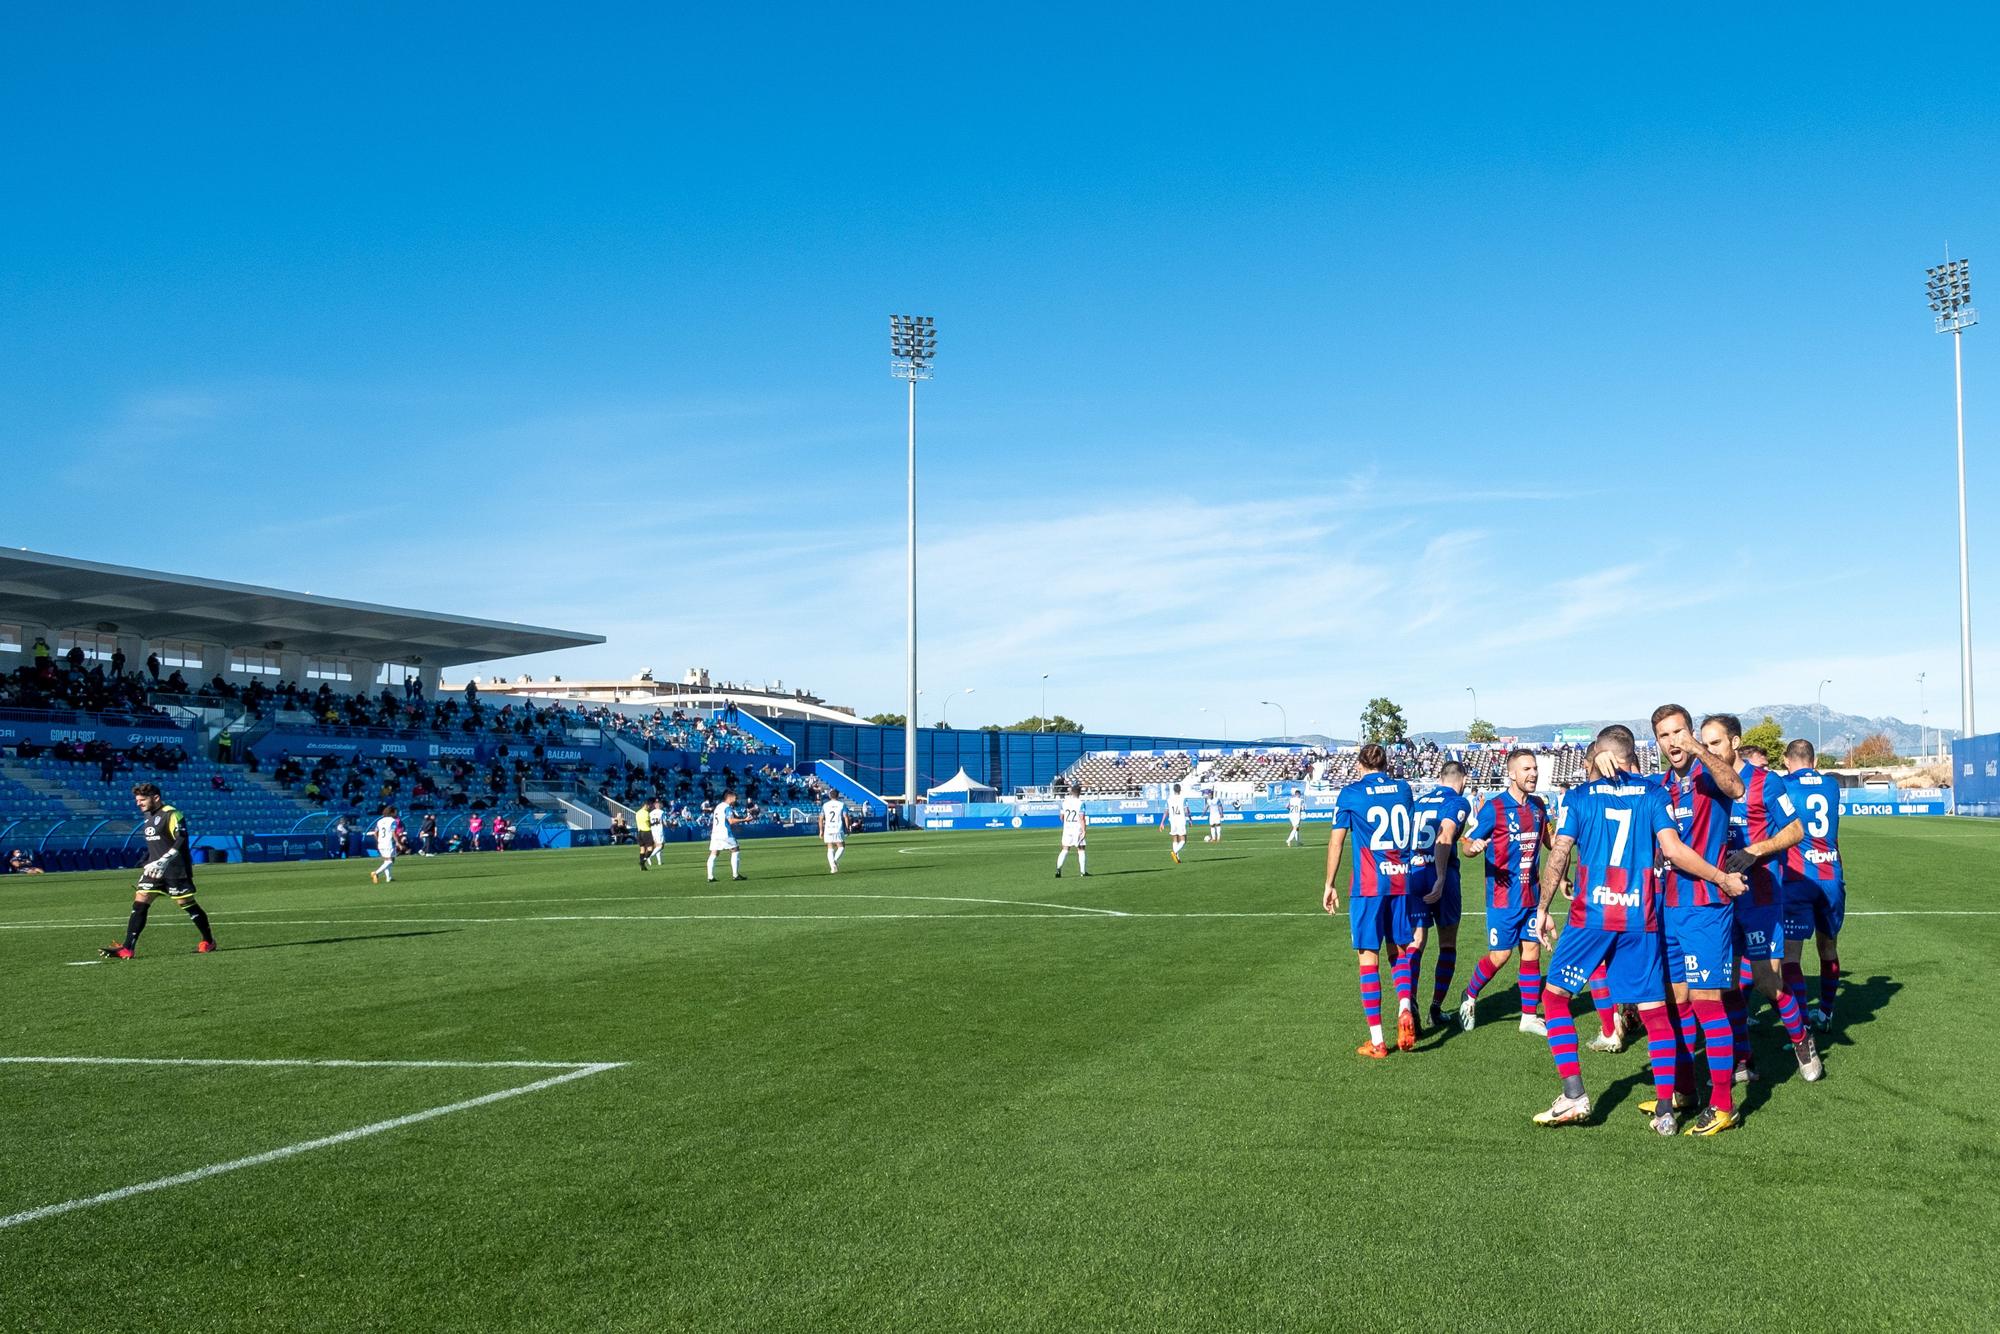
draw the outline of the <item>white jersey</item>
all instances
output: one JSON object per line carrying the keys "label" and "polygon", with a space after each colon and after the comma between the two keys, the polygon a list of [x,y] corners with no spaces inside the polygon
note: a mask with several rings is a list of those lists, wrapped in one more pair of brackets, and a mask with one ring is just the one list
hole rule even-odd
{"label": "white jersey", "polygon": [[710,818],[711,826],[709,845],[711,850],[737,848],[737,842],[729,824],[729,819],[732,808],[718,803],[714,808]]}
{"label": "white jersey", "polygon": [[1288,800],[1287,808],[1291,824],[1297,826],[1302,822],[1305,806],[1304,799],[1301,794],[1294,793]]}
{"label": "white jersey", "polygon": [[830,843],[843,842],[846,824],[844,803],[836,797],[823,803],[820,812],[820,830],[823,841]]}
{"label": "white jersey", "polygon": [[1166,817],[1171,833],[1177,836],[1184,835],[1187,827],[1189,810],[1187,797],[1180,793],[1170,793],[1166,799]]}
{"label": "white jersey", "polygon": [[397,848],[396,837],[400,822],[393,816],[383,816],[375,822],[372,832],[379,853],[385,857],[394,857]]}
{"label": "white jersey", "polygon": [[1221,800],[1218,794],[1210,793],[1206,799],[1207,821],[1210,826],[1219,826],[1223,821],[1223,810]]}
{"label": "white jersey", "polygon": [[1085,846],[1087,825],[1081,796],[1071,795],[1063,798],[1060,809],[1063,845],[1070,847]]}

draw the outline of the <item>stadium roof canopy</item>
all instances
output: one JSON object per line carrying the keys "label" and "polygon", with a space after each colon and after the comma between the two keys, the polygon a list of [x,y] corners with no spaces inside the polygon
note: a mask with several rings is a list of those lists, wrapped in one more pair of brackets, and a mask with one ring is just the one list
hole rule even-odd
{"label": "stadium roof canopy", "polygon": [[74,559],[17,549],[0,549],[0,620],[63,628],[220,643],[238,647],[262,647],[323,655],[358,656],[381,662],[414,662],[441,667],[604,643],[602,636],[513,623],[435,613]]}

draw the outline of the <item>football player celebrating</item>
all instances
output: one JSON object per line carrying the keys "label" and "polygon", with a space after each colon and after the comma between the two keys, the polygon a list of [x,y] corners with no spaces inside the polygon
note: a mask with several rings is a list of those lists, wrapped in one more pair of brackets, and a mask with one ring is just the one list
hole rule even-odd
{"label": "football player celebrating", "polygon": [[1439,784],[1414,803],[1410,892],[1420,898],[1424,924],[1409,954],[1409,971],[1413,990],[1421,985],[1421,955],[1431,930],[1436,930],[1440,944],[1428,1021],[1435,1027],[1445,1022],[1442,1010],[1455,969],[1458,928],[1462,913],[1457,839],[1468,823],[1471,806],[1464,794],[1468,774],[1461,763],[1449,760],[1439,770]]}
{"label": "football player celebrating", "polygon": [[[1778,1010],[1805,1081],[1814,1082],[1823,1077],[1823,1065],[1801,1008],[1782,983],[1784,893],[1779,858],[1803,842],[1804,829],[1784,778],[1772,770],[1751,765],[1735,754],[1742,726],[1734,715],[1713,715],[1702,722],[1702,738],[1712,755],[1735,766],[1745,791],[1732,810],[1728,867],[1745,875],[1749,892],[1733,902],[1735,952],[1747,967],[1750,983]],[[1739,989],[1726,995],[1737,1051],[1738,1079],[1755,1078],[1747,1035],[1746,998]]]}
{"label": "football player celebrating", "polygon": [[1820,1001],[1807,1017],[1812,1026],[1824,1030],[1831,1024],[1841,968],[1837,941],[1845,915],[1844,873],[1838,844],[1840,812],[1837,784],[1817,769],[1814,743],[1800,738],[1789,743],[1784,753],[1787,782],[1802,813],[1805,840],[1784,854],[1785,928],[1786,947],[1783,968],[1786,985],[1800,1004],[1805,1003],[1805,981],[1801,963],[1803,941],[1815,938],[1820,970]]}
{"label": "football player celebrating", "polygon": [[[1569,794],[1550,853],[1541,871],[1538,930],[1545,945],[1555,933],[1551,909],[1573,848],[1578,854],[1576,884],[1563,933],[1555,946],[1542,1001],[1548,1043],[1563,1088],[1551,1107],[1532,1119],[1541,1126],[1575,1124],[1588,1120],[1592,1107],[1581,1078],[1570,997],[1587,988],[1592,974],[1603,963],[1613,1003],[1636,1005],[1647,1033],[1656,1104],[1650,1129],[1663,1136],[1679,1130],[1673,1106],[1678,1048],[1668,1008],[1655,857],[1662,856],[1684,875],[1718,887],[1726,896],[1743,892],[1743,881],[1693,853],[1680,839],[1662,787],[1639,776],[1635,746],[1623,737],[1600,737],[1593,760],[1596,777]],[[1712,1134],[1698,1123],[1688,1133]]]}
{"label": "football player celebrating", "polygon": [[1507,787],[1482,807],[1461,850],[1468,856],[1485,856],[1487,952],[1477,965],[1458,1008],[1458,1021],[1467,1032],[1475,1026],[1477,996],[1519,946],[1520,1031],[1546,1035],[1540,1013],[1542,987],[1540,941],[1536,928],[1541,853],[1554,836],[1545,802],[1533,793],[1539,777],[1537,756],[1525,748],[1514,749],[1507,758]]}
{"label": "football player celebrating", "polygon": [[1369,1038],[1357,1050],[1358,1055],[1379,1059],[1387,1056],[1382,1024],[1379,960],[1385,940],[1394,967],[1398,999],[1398,1050],[1412,1051],[1416,1044],[1416,1025],[1407,970],[1399,963],[1402,951],[1419,939],[1422,906],[1409,893],[1409,858],[1414,819],[1414,800],[1407,782],[1388,776],[1388,756],[1381,744],[1369,743],[1359,750],[1360,776],[1339,793],[1329,840],[1322,904],[1329,916],[1340,909],[1336,880],[1345,846],[1352,839],[1352,867],[1349,912],[1352,944],[1358,955],[1360,992]]}
{"label": "football player celebrating", "polygon": [[200,934],[197,953],[212,953],[216,948],[208,916],[196,900],[188,827],[179,809],[164,803],[159,787],[151,783],[139,783],[132,789],[136,807],[143,816],[147,858],[136,890],[124,941],[99,950],[104,958],[127,960],[135,957],[137,940],[144,929],[152,900],[163,892],[183,909]]}

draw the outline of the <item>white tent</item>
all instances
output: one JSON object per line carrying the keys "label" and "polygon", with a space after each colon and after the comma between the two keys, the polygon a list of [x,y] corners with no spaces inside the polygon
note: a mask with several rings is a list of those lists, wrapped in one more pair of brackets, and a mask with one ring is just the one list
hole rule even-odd
{"label": "white tent", "polygon": [[950,802],[985,802],[997,800],[997,790],[991,786],[973,778],[962,767],[952,779],[929,789],[926,800]]}

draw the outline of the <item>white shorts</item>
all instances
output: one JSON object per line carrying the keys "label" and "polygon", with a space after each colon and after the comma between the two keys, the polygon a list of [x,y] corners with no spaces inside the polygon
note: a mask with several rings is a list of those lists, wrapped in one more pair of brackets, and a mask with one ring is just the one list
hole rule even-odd
{"label": "white shorts", "polygon": [[391,863],[395,860],[396,852],[395,848],[383,849],[377,849],[382,863],[386,865]]}
{"label": "white shorts", "polygon": [[1289,816],[1291,828],[1296,831],[1301,827],[1302,820],[1302,816],[1295,815],[1290,817]]}
{"label": "white shorts", "polygon": [[721,841],[711,838],[709,852],[734,851],[738,849],[738,843],[734,840]]}
{"label": "white shorts", "polygon": [[836,834],[823,834],[822,839],[823,843],[829,846],[839,846],[844,844],[844,835]]}
{"label": "white shorts", "polygon": [[1082,848],[1086,846],[1086,834],[1081,831],[1073,831],[1064,830],[1062,837],[1062,847],[1067,848]]}
{"label": "white shorts", "polygon": [[1187,833],[1187,823],[1185,819],[1169,820],[1170,833],[1173,837],[1184,838]]}

